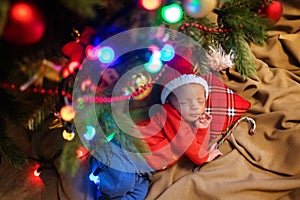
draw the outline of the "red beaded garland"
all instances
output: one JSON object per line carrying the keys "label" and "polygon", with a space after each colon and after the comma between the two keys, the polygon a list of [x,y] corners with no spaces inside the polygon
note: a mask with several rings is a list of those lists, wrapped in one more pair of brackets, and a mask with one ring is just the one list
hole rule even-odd
{"label": "red beaded garland", "polygon": [[15,84],[11,83],[12,84],[6,83],[1,83],[0,86],[0,88],[6,89],[17,90],[21,92],[30,92],[42,94],[46,94],[53,95],[53,94],[57,95],[61,94],[59,95],[65,96],[69,98],[72,98],[72,94],[69,93],[64,90],[61,90],[60,94],[58,89],[56,89],[53,91],[50,87],[49,89],[41,88],[33,87],[35,88],[27,88],[25,91],[21,90],[21,87],[17,87]]}
{"label": "red beaded garland", "polygon": [[180,29],[181,30],[183,31],[186,27],[194,27],[199,29],[200,30],[208,32],[213,32],[217,33],[215,32],[223,33],[223,32],[225,33],[229,31],[231,31],[232,33],[233,29],[231,28],[228,29],[224,28],[225,29],[219,28],[215,28],[207,27],[197,23],[187,23],[187,22],[181,26]]}
{"label": "red beaded garland", "polygon": [[[139,95],[144,92],[147,88],[151,87],[162,75],[164,68],[163,68],[161,72],[150,82],[144,85],[144,86],[132,93],[124,96],[102,97],[95,97],[83,96],[83,102],[88,103],[108,103],[126,100]],[[65,96],[68,98],[72,98],[72,94],[69,93],[62,89],[60,93],[58,89],[55,89],[53,93],[53,89],[37,88],[38,87],[31,88],[27,88],[27,89],[23,91],[18,86],[17,88],[15,84],[2,83],[1,85],[0,83],[0,87],[4,89],[18,90],[24,92],[24,91],[29,92],[44,94],[52,94]]]}

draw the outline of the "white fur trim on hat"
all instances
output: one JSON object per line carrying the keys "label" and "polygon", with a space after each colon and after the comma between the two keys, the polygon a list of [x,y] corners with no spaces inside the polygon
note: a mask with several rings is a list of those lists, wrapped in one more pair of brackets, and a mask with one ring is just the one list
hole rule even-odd
{"label": "white fur trim on hat", "polygon": [[186,84],[195,83],[203,86],[205,90],[205,97],[207,100],[208,96],[208,85],[206,81],[202,78],[196,75],[192,74],[184,74],[172,80],[165,85],[161,93],[161,101],[163,105],[171,92],[172,91],[177,88],[181,86]]}

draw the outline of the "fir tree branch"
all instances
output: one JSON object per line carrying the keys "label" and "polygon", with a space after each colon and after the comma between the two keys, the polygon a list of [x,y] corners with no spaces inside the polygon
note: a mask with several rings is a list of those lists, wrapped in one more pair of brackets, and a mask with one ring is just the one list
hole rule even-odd
{"label": "fir tree branch", "polygon": [[260,46],[264,45],[268,38],[267,31],[266,32],[267,26],[267,19],[248,10],[246,10],[238,8],[233,8],[230,10],[224,10],[226,11],[221,10],[221,14],[219,16],[219,25],[221,26],[228,27],[232,28],[234,32],[239,32],[239,34],[243,36],[246,41],[251,42],[255,44]]}
{"label": "fir tree branch", "polygon": [[20,150],[18,146],[14,144],[11,138],[7,136],[7,128],[5,124],[7,120],[11,123],[14,123],[15,125],[19,125],[20,121],[16,118],[15,113],[16,108],[15,104],[12,99],[12,95],[9,94],[2,90],[0,90],[2,96],[2,101],[0,105],[0,131],[1,129],[0,136],[0,162],[2,158],[14,167],[20,170],[28,163],[28,161],[25,154]]}
{"label": "fir tree branch", "polygon": [[58,98],[57,96],[53,95],[48,96],[37,94],[21,93],[17,95],[8,94],[7,91],[0,89],[0,92],[3,91],[2,102],[0,105],[0,113],[7,118],[16,125],[33,131],[48,117],[55,111],[55,105],[57,104]]}
{"label": "fir tree branch", "polygon": [[[213,32],[203,31],[195,27],[186,27],[183,31],[183,33],[195,40],[196,42],[200,44],[203,48],[208,49],[209,46],[214,46],[217,44],[213,44],[217,41],[217,34]],[[185,17],[184,21],[187,23],[193,23],[201,25],[208,28],[217,28],[216,24],[210,21],[207,17],[201,18],[193,18],[186,16]]]}
{"label": "fir tree branch", "polygon": [[[223,4],[222,9],[223,10],[228,10],[228,11],[235,8],[240,8],[238,9],[244,10],[248,9],[255,10],[259,8],[265,2],[262,0],[230,0],[232,1],[227,1]],[[273,1],[271,0],[267,0],[267,4]]]}
{"label": "fir tree branch", "polygon": [[233,50],[235,54],[234,60],[235,66],[236,71],[239,72],[245,79],[248,75],[256,73],[256,65],[254,61],[254,57],[250,48],[250,47],[247,42],[244,38],[243,34],[242,34],[238,32],[232,32],[229,37],[228,35],[224,41],[223,41],[222,45],[226,50],[228,52],[231,50]]}
{"label": "fir tree branch", "polygon": [[21,151],[19,147],[13,143],[12,139],[7,136],[5,132],[7,131],[5,126],[4,123],[4,118],[1,114],[0,117],[0,129],[2,130],[0,133],[0,158],[2,158],[14,167],[20,170],[26,165],[28,164],[28,160],[25,154]]}
{"label": "fir tree branch", "polygon": [[26,125],[27,128],[32,131],[36,130],[39,125],[48,117],[54,112],[54,107],[52,106],[56,105],[56,97],[54,96],[49,96],[45,97],[42,105],[38,106],[35,110],[31,112],[31,114],[28,118]]}

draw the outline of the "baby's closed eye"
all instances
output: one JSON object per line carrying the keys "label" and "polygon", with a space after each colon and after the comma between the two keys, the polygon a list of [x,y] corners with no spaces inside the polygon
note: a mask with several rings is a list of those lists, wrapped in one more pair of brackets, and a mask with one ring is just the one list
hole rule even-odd
{"label": "baby's closed eye", "polygon": [[200,99],[199,101],[198,99],[198,103],[202,103],[201,104],[205,103],[205,100]]}
{"label": "baby's closed eye", "polygon": [[186,105],[190,103],[187,101],[181,101],[183,102],[179,102],[179,104],[184,105]]}

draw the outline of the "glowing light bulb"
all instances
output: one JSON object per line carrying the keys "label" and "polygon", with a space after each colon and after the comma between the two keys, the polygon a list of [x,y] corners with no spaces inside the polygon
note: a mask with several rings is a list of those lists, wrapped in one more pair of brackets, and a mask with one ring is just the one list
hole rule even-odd
{"label": "glowing light bulb", "polygon": [[98,176],[96,176],[92,173],[89,175],[89,179],[92,181],[96,184],[100,183],[100,180]]}
{"label": "glowing light bulb", "polygon": [[163,0],[140,0],[140,3],[143,8],[147,10],[155,10],[161,5],[162,1]]}
{"label": "glowing light bulb", "polygon": [[161,70],[162,66],[162,62],[160,58],[161,56],[161,55],[160,51],[158,51],[154,50],[151,57],[150,58],[149,62],[144,65],[145,69],[149,72],[151,73],[155,73]]}
{"label": "glowing light bulb", "polygon": [[86,127],[86,133],[84,135],[85,139],[90,140],[92,140],[96,133],[96,131],[94,127],[90,125],[89,125],[87,126]]}
{"label": "glowing light bulb", "polygon": [[106,141],[109,142],[114,138],[115,134],[114,132],[110,134],[106,137]]}
{"label": "glowing light bulb", "polygon": [[68,69],[70,73],[74,73],[76,69],[79,69],[81,65],[80,64],[80,63],[76,61],[73,61],[68,64]]}
{"label": "glowing light bulb", "polygon": [[103,63],[109,63],[113,61],[114,59],[115,54],[113,49],[111,47],[105,46],[106,47],[102,47],[99,52],[99,56],[98,54],[99,60]]}
{"label": "glowing light bulb", "polygon": [[200,1],[190,0],[192,1],[186,1],[186,10],[187,8],[190,12],[194,13],[199,12],[200,8]]}
{"label": "glowing light bulb", "polygon": [[78,149],[76,152],[77,154],[77,158],[79,158],[83,157],[84,154],[82,150]]}
{"label": "glowing light bulb", "polygon": [[72,131],[73,132],[69,132],[66,130],[64,130],[62,134],[63,138],[68,141],[70,141],[74,139],[75,135],[76,134]]}
{"label": "glowing light bulb", "polygon": [[171,61],[169,60],[173,59],[174,55],[175,55],[175,51],[173,47],[171,45],[167,44],[165,44],[161,51],[161,60],[164,61]]}
{"label": "glowing light bulb", "polygon": [[76,152],[77,154],[77,158],[81,158],[85,156],[88,152],[88,150],[82,146],[78,148]]}
{"label": "glowing light bulb", "polygon": [[36,177],[40,176],[41,172],[41,170],[39,166],[37,169],[35,169],[33,173],[35,177],[36,175]]}
{"label": "glowing light bulb", "polygon": [[100,173],[101,169],[102,168],[96,168],[94,172],[93,172],[89,175],[89,179],[95,183],[96,185],[100,183],[100,180],[98,174]]}
{"label": "glowing light bulb", "polygon": [[69,75],[70,77],[70,73],[68,68],[63,68],[62,71],[62,76],[63,78],[67,78]]}
{"label": "glowing light bulb", "polygon": [[183,11],[180,5],[175,3],[167,6],[164,6],[161,11],[162,18],[168,23],[176,23],[180,21],[182,19],[183,15]]}
{"label": "glowing light bulb", "polygon": [[96,60],[98,59],[98,55],[100,50],[100,47],[99,46],[95,47],[91,46],[93,45],[88,45],[86,48],[85,53],[88,59],[92,60]]}
{"label": "glowing light bulb", "polygon": [[74,118],[76,114],[76,112],[71,105],[65,105],[67,106],[63,106],[60,111],[61,118],[66,121],[72,121]]}

